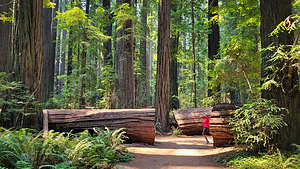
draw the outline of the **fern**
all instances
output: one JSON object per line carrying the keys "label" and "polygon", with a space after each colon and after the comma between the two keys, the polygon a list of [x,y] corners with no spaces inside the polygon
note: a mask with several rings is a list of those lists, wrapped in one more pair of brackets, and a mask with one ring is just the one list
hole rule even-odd
{"label": "fern", "polygon": [[282,112],[287,112],[286,108],[281,108],[271,103],[271,101],[263,99],[259,99],[251,104],[245,104],[241,108],[236,110],[233,118],[229,118],[229,123],[232,127],[232,129],[235,134],[235,139],[236,143],[241,145],[245,145],[250,148],[258,149],[263,148],[271,148],[271,141],[274,137],[274,136],[278,134],[278,129],[279,129],[287,124],[283,121],[284,113]]}

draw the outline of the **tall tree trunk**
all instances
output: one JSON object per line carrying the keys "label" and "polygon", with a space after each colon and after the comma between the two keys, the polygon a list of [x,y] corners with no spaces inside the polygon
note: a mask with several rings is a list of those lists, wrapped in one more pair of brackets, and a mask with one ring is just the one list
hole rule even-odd
{"label": "tall tree trunk", "polygon": [[179,39],[179,35],[178,33],[174,35],[171,35],[170,44],[171,48],[171,52],[170,71],[170,108],[173,109],[177,109],[179,108],[178,89],[178,63],[177,59]]}
{"label": "tall tree trunk", "polygon": [[166,132],[169,131],[169,111],[170,105],[169,107],[170,81],[170,75],[169,71],[170,61],[170,10],[171,0],[159,0],[158,21],[158,36],[157,59],[157,73],[155,99],[155,107],[157,115],[157,121],[161,124],[162,131]]}
{"label": "tall tree trunk", "polygon": [[[119,30],[117,34],[118,38],[122,38],[122,40],[118,40],[117,45],[116,58],[118,58],[116,67],[118,68],[119,80],[119,85],[118,83],[119,91],[119,108],[134,108],[135,106],[135,83],[133,69],[133,34],[132,30],[133,26],[133,23],[131,19],[127,19],[124,23],[124,28],[123,30]],[[124,3],[128,3],[131,7],[131,0],[125,0],[121,1],[116,1],[119,3],[117,4]]]}
{"label": "tall tree trunk", "polygon": [[142,63],[142,68],[141,66],[142,71],[142,75],[140,77],[137,89],[137,105],[139,105],[141,107],[146,107],[150,105],[151,104],[149,80],[147,77],[147,74],[149,74],[148,69],[150,63],[147,54],[147,39],[149,30],[148,29],[147,20],[147,16],[148,0],[142,0],[141,5],[141,23],[143,28],[142,30],[144,35],[140,41],[140,59]]}
{"label": "tall tree trunk", "polygon": [[[55,71],[54,69],[55,75],[55,81],[56,93],[59,94],[62,92],[63,88],[63,80],[58,78],[60,76],[65,74],[65,52],[66,52],[64,40],[66,39],[66,32],[67,31],[58,29],[57,33],[56,42],[56,48],[55,67]],[[65,11],[66,2],[62,0],[57,0],[59,1],[58,8],[59,12],[61,12]]]}
{"label": "tall tree trunk", "polygon": [[[112,43],[111,39],[109,39],[103,43],[103,53],[104,61],[105,65],[109,65],[111,66],[113,65],[112,54]],[[106,11],[106,16],[109,20],[104,29],[104,34],[107,36],[112,36],[112,18],[110,13],[110,9],[111,5],[110,0],[103,0],[103,6],[107,12]]]}
{"label": "tall tree trunk", "polygon": [[[1,20],[0,23],[0,64],[0,72],[8,72],[9,66],[10,51],[11,41],[11,34],[10,36],[11,31],[12,27],[11,29],[12,24],[9,22],[5,22],[4,24]],[[12,6],[12,1],[10,0],[0,0],[0,12],[5,12],[9,14],[9,16],[12,15],[10,11],[10,9]]]}
{"label": "tall tree trunk", "polygon": [[[82,43],[82,48],[81,61],[81,83],[80,92],[79,107],[81,108],[85,108],[86,104],[85,96],[84,95],[86,86],[85,85],[86,77],[85,79],[86,73],[86,68],[87,50],[87,46],[86,44],[88,40],[87,37],[87,32],[86,28],[84,28],[83,33],[83,38],[82,38],[84,43]],[[86,13],[88,16],[89,12],[90,4],[90,0],[86,0]]]}
{"label": "tall tree trunk", "polygon": [[195,29],[194,8],[194,0],[191,0],[192,14],[192,49],[193,65],[192,69],[193,73],[193,98],[194,106],[196,109],[197,105],[197,96],[196,79],[196,64],[195,43]]}
{"label": "tall tree trunk", "polygon": [[[219,59],[218,53],[220,46],[220,32],[218,23],[217,23],[213,21],[213,22],[210,23],[209,28],[211,31],[208,35],[208,58],[212,61],[216,59]],[[213,13],[213,10],[216,10],[217,7],[218,9],[218,0],[208,0],[208,19],[210,19],[219,14]],[[212,63],[208,65],[208,69],[209,71],[213,71],[214,65]],[[209,88],[208,92],[208,96],[210,96],[214,95],[213,90]],[[208,81],[211,81],[212,77],[208,76]],[[219,86],[217,89],[213,89],[215,90],[219,90]]]}
{"label": "tall tree trunk", "polygon": [[[13,70],[15,73],[15,80],[21,81],[28,87],[30,94],[34,95],[37,100],[40,101],[42,100],[41,88],[42,72],[42,6],[42,1],[32,1],[16,0],[15,3],[14,14],[15,21],[13,25],[13,45],[12,50]],[[39,115],[37,114],[26,123],[30,125],[29,127],[38,127],[38,119]]]}
{"label": "tall tree trunk", "polygon": [[179,42],[179,34],[176,30],[172,30],[173,29],[172,25],[181,21],[181,16],[180,16],[176,13],[178,4],[177,5],[176,1],[172,1],[171,8],[171,9],[174,14],[175,15],[171,15],[171,23],[175,23],[173,24],[171,24],[171,32],[172,32],[170,42],[171,52],[170,71],[170,108],[173,109],[177,109],[179,108],[178,89],[178,65],[177,58]]}
{"label": "tall tree trunk", "polygon": [[[68,46],[69,44],[68,51],[67,66],[67,74],[68,78],[67,82],[69,85],[70,80],[69,82],[69,77],[72,73],[73,66],[71,65],[73,65],[72,62],[73,50],[71,46],[69,45],[71,45],[69,42]],[[69,39],[72,35],[72,31],[69,31]]]}
{"label": "tall tree trunk", "polygon": [[[262,96],[263,98],[275,100],[278,105],[283,107],[288,108],[289,112],[285,119],[288,125],[280,131],[281,136],[279,142],[282,146],[287,147],[292,143],[300,144],[300,128],[299,124],[300,118],[300,112],[299,85],[297,69],[296,68],[288,67],[278,73],[277,81],[281,81],[282,83],[280,87],[272,86],[270,90],[262,91]],[[292,14],[291,0],[262,0],[260,4],[261,18],[261,42],[262,48],[265,48],[272,44],[276,46],[283,45],[293,45],[293,34],[289,34],[288,32],[282,32],[276,36],[270,37],[269,34],[275,29],[277,25],[281,22],[288,16]],[[274,53],[270,52],[264,52],[262,55],[262,72],[261,76],[264,78],[272,73],[272,72],[266,70],[266,67],[271,63],[269,62],[270,56]]]}
{"label": "tall tree trunk", "polygon": [[[153,42],[152,40],[148,40],[148,49],[147,53],[149,53],[145,56],[147,56],[147,60],[146,65],[147,63],[147,72],[146,70],[147,79],[149,79],[148,83],[149,88],[149,92],[152,93],[151,83],[152,79],[152,70],[153,54]],[[153,39],[152,38],[151,34],[148,28],[148,33],[149,39]],[[152,95],[148,96],[150,97],[150,105],[153,105],[152,100]],[[150,11],[150,16],[152,16],[152,11]]]}
{"label": "tall tree trunk", "polygon": [[[44,8],[43,11],[43,63],[42,84],[42,101],[45,102],[52,96],[54,88],[54,76],[55,56],[55,47],[56,43],[54,42],[56,37],[56,21],[53,21],[53,17],[54,18],[56,14],[57,6],[54,9],[50,8]],[[56,2],[56,5],[58,5],[58,2]]]}
{"label": "tall tree trunk", "polygon": [[[72,73],[73,67],[72,58],[73,60],[73,46],[71,46],[71,42],[70,41],[72,40],[70,40],[72,37],[72,27],[68,33],[69,40],[68,43],[68,51],[67,66],[67,85],[69,85],[70,81],[70,77]],[[69,5],[73,5],[71,4],[75,1],[73,0],[71,0]]]}

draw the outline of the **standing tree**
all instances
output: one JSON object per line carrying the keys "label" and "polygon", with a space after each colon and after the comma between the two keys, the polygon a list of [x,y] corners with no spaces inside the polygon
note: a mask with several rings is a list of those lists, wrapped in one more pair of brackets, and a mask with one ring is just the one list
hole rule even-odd
{"label": "standing tree", "polygon": [[[119,78],[119,107],[122,108],[134,108],[135,106],[135,83],[133,69],[133,32],[132,30],[133,26],[133,22],[131,18],[131,15],[127,13],[128,14],[124,16],[120,16],[123,18],[119,18],[119,23],[120,25],[121,23],[123,28],[118,30],[118,38],[120,38],[117,43],[116,55],[117,61],[118,62],[117,67]],[[120,9],[118,10],[124,10],[125,13],[130,11],[131,6],[133,1],[129,0],[124,0],[122,1],[118,1],[119,4],[122,4]]]}
{"label": "standing tree", "polygon": [[[53,8],[50,8],[44,5],[43,12],[43,46],[42,52],[43,56],[42,77],[42,101],[45,102],[52,96],[54,88],[54,76],[55,56],[55,48],[56,43],[54,41],[56,37],[56,27],[55,23],[57,22],[52,19],[54,18],[56,13],[57,7]],[[58,0],[56,0],[56,6],[58,6]]]}
{"label": "standing tree", "polygon": [[178,5],[178,1],[172,1],[171,8],[172,14],[174,15],[171,15],[171,35],[170,42],[171,52],[170,71],[170,108],[173,109],[177,109],[179,108],[178,89],[178,59],[177,59],[179,44],[179,35],[178,26],[176,25],[181,19],[180,15],[176,13]]}
{"label": "standing tree", "polygon": [[[107,36],[112,36],[112,25],[111,20],[112,18],[110,12],[111,3],[110,0],[103,0],[103,6],[106,11],[106,18],[108,18],[108,22],[105,23],[106,25],[104,29],[104,34]],[[109,39],[103,43],[103,50],[104,64],[112,66],[113,62],[112,57],[112,44],[111,39]]]}
{"label": "standing tree", "polygon": [[192,68],[193,76],[193,98],[194,106],[196,109],[197,105],[197,95],[196,78],[196,61],[195,44],[195,25],[194,8],[194,0],[191,0],[192,16],[192,52],[193,64]]}
{"label": "standing tree", "polygon": [[[216,18],[218,14],[214,11],[218,10],[218,0],[208,0],[208,19],[210,22],[209,28],[211,32],[209,32],[208,37],[208,56],[209,60],[213,62],[215,59],[219,59],[218,53],[220,46],[220,32],[219,25],[216,21]],[[211,71],[213,70],[214,64],[210,63],[208,66],[208,70]],[[208,91],[208,96],[210,96],[214,95],[213,91],[214,90],[210,89]],[[209,82],[212,79],[209,74],[208,79]],[[216,90],[218,90],[217,88]]]}
{"label": "standing tree", "polygon": [[159,0],[158,21],[158,35],[157,58],[157,77],[156,82],[155,103],[155,107],[157,115],[157,121],[161,124],[162,131],[167,132],[169,129],[169,113],[170,105],[169,107],[170,81],[170,75],[169,71],[170,61],[170,10],[171,0]]}
{"label": "standing tree", "polygon": [[[81,62],[81,81],[80,90],[79,107],[81,108],[85,108],[86,104],[85,94],[86,82],[86,73],[87,51],[87,42],[88,44],[87,29],[85,28],[83,28],[82,41],[83,41],[82,44]],[[90,14],[89,13],[90,7],[90,0],[86,0],[86,15]]]}
{"label": "standing tree", "polygon": [[[5,21],[0,19],[0,64],[1,62],[0,68],[0,72],[8,72],[8,68],[10,55],[10,46],[11,44],[10,40],[11,24],[9,21]],[[0,14],[5,12],[5,13],[9,14],[10,13],[10,9],[12,6],[12,2],[9,0],[0,0]],[[5,16],[8,17],[8,15]]]}
{"label": "standing tree", "polygon": [[[13,64],[11,72],[15,72],[15,81],[21,81],[28,87],[30,94],[34,95],[37,100],[40,101],[42,100],[41,94],[42,66],[42,17],[43,1],[32,1],[16,0],[14,5],[14,19],[12,36],[13,44],[11,57],[12,55]],[[38,123],[38,115],[35,115],[33,119],[30,119],[27,123],[32,127],[37,127]]]}
{"label": "standing tree", "polygon": [[[299,132],[299,112],[300,108],[299,89],[298,73],[296,68],[291,66],[294,63],[283,63],[282,60],[278,60],[275,62],[270,62],[272,56],[275,52],[269,51],[262,53],[262,69],[261,73],[262,78],[268,78],[272,77],[278,84],[278,86],[274,85],[270,85],[269,90],[262,91],[262,97],[268,99],[274,100],[278,105],[286,108],[290,111],[286,119],[288,126],[281,130],[281,134],[280,143],[284,146],[288,146],[292,143],[296,143],[299,144],[300,137]],[[289,34],[288,32],[281,32],[275,36],[270,37],[270,33],[275,29],[277,25],[290,15],[292,14],[291,0],[262,0],[260,4],[261,18],[261,42],[262,48],[266,48],[274,44],[277,48],[281,45],[293,45],[293,34]],[[276,70],[270,70],[266,68],[270,66],[276,67]],[[290,48],[290,47],[283,48],[284,52]]]}
{"label": "standing tree", "polygon": [[149,69],[147,69],[151,63],[150,63],[148,58],[149,56],[147,53],[147,38],[149,33],[148,24],[147,26],[148,6],[148,0],[142,0],[141,3],[141,29],[143,37],[141,38],[140,43],[140,47],[139,52],[140,50],[141,70],[141,74],[140,78],[143,80],[139,80],[137,84],[137,105],[141,107],[146,107],[150,105],[151,104],[150,95],[150,88],[149,79],[147,78],[147,74],[149,74]]}

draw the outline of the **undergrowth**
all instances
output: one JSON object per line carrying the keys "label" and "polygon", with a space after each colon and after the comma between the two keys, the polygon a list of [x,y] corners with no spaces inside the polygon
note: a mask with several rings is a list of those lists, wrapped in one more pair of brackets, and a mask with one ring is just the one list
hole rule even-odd
{"label": "undergrowth", "polygon": [[93,169],[104,169],[112,168],[119,162],[129,161],[133,159],[133,155],[127,152],[125,147],[120,145],[123,141],[124,135],[124,131],[121,129],[113,131],[108,129],[104,130],[99,130],[97,137],[92,137],[87,130],[79,134],[61,133],[50,131],[44,138],[41,132],[37,133],[30,129],[11,130],[3,129],[0,130],[0,168],[31,169],[53,168],[56,169],[84,169],[88,168]]}
{"label": "undergrowth", "polygon": [[299,169],[300,167],[300,146],[298,145],[294,145],[298,148],[296,152],[288,153],[282,153],[278,150],[272,153],[261,153],[263,152],[257,153],[257,152],[244,149],[239,149],[222,155],[218,157],[218,161],[222,163],[231,168],[240,169],[294,169]]}

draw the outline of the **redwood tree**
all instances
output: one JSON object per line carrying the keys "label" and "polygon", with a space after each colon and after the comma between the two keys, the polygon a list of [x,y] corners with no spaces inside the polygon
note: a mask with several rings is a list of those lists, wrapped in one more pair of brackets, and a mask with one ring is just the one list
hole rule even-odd
{"label": "redwood tree", "polygon": [[[112,36],[112,25],[111,20],[112,18],[110,12],[111,3],[110,0],[103,0],[103,7],[107,10],[106,15],[107,19],[108,17],[108,22],[107,22],[105,27],[104,30],[104,34],[108,36]],[[112,44],[111,39],[109,39],[103,43],[103,50],[104,64],[113,66],[112,65],[113,63],[112,60]]]}
{"label": "redwood tree", "polygon": [[169,71],[170,61],[170,10],[171,0],[159,0],[158,21],[158,35],[157,58],[157,75],[156,82],[155,103],[155,107],[157,115],[157,121],[161,124],[162,131],[167,132],[169,129],[169,105],[170,83],[170,75]]}
{"label": "redwood tree", "polygon": [[[300,127],[299,123],[300,117],[300,112],[299,85],[297,69],[292,67],[286,67],[277,71],[276,78],[275,80],[279,82],[280,86],[278,87],[272,85],[270,90],[262,91],[262,97],[268,99],[275,101],[278,105],[289,109],[289,113],[285,119],[288,125],[288,126],[282,129],[281,132],[280,144],[284,146],[288,146],[292,143],[300,144]],[[261,20],[261,42],[262,48],[265,48],[272,44],[278,47],[280,45],[293,45],[293,34],[289,34],[288,32],[282,32],[275,36],[269,36],[271,32],[275,29],[277,25],[281,22],[287,17],[292,14],[292,9],[291,0],[263,0],[260,2]],[[262,73],[261,75],[263,79],[274,72],[266,70],[266,67],[270,65],[270,56],[274,54],[273,52],[269,51],[262,54]],[[282,65],[282,63],[275,63],[279,65]]]}
{"label": "redwood tree", "polygon": [[54,89],[54,76],[55,56],[55,50],[56,42],[55,44],[56,34],[56,23],[53,19],[55,16],[59,0],[53,1],[57,4],[55,8],[43,8],[43,46],[42,52],[43,56],[42,81],[42,101],[45,102],[52,96]]}
{"label": "redwood tree", "polygon": [[[14,80],[21,81],[28,87],[30,94],[34,95],[37,100],[41,102],[41,98],[42,62],[42,11],[43,7],[42,5],[43,1],[33,1],[15,0],[14,17],[15,20],[13,26],[12,38],[13,38],[12,54],[12,58],[13,64],[11,72],[14,72],[15,78]],[[24,122],[28,125],[27,127],[38,127],[38,113],[36,115]]]}
{"label": "redwood tree", "polygon": [[176,13],[178,6],[178,1],[172,1],[171,8],[172,14],[174,14],[170,16],[171,18],[171,33],[170,42],[171,52],[170,71],[170,108],[173,109],[177,109],[179,108],[178,89],[178,62],[177,57],[179,45],[179,33],[176,26],[176,23],[181,20],[181,16]]}
{"label": "redwood tree", "polygon": [[[8,72],[9,59],[10,55],[10,47],[11,43],[10,41],[11,23],[9,22],[5,22],[0,21],[0,64],[0,72]],[[0,13],[4,12],[9,13],[10,13],[10,8],[12,7],[12,3],[11,0],[0,0]]]}
{"label": "redwood tree", "polygon": [[[122,39],[117,41],[117,47],[116,51],[117,65],[117,69],[119,77],[119,85],[118,83],[119,91],[119,107],[122,108],[134,108],[135,106],[135,83],[133,69],[133,34],[132,30],[133,26],[133,22],[131,18],[127,18],[124,22],[123,29],[119,30],[118,29],[117,37]],[[118,4],[126,3],[130,6],[132,5],[132,1],[130,0],[124,0],[122,1],[118,0]]]}
{"label": "redwood tree", "polygon": [[[212,61],[216,59],[219,59],[218,53],[220,46],[220,31],[219,24],[214,21],[212,21],[209,26],[210,31],[208,35],[208,59]],[[208,0],[208,18],[209,20],[217,15],[217,14],[213,12],[217,7],[218,9],[218,0]],[[212,71],[214,66],[214,64],[210,63],[208,66],[209,71]],[[210,88],[208,91],[208,96],[210,96],[214,95],[212,90]],[[211,79],[210,75],[209,77],[208,75],[208,81],[212,80]],[[219,89],[215,89],[213,90],[217,90]]]}

